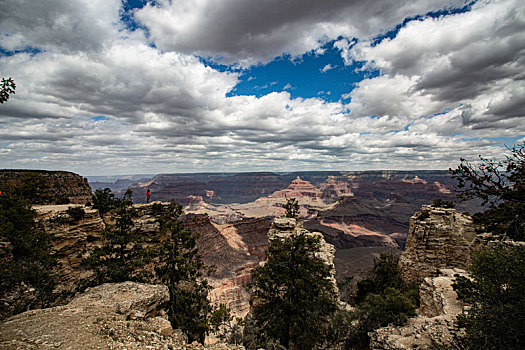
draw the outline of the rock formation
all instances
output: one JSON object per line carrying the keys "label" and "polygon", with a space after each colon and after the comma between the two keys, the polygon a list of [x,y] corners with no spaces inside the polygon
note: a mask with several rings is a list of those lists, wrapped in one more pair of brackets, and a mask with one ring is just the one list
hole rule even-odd
{"label": "rock formation", "polygon": [[[0,349],[11,350],[44,349],[149,349],[204,349],[205,347],[198,344],[188,345],[184,336],[179,330],[173,330],[163,308],[169,300],[168,290],[166,286],[125,282],[116,284],[105,284],[92,288],[74,299],[67,305],[25,312],[11,318],[0,324]],[[210,347],[214,349],[231,349],[242,348],[218,344]]]}
{"label": "rock formation", "polygon": [[334,260],[335,254],[335,249],[333,245],[326,242],[322,234],[318,232],[310,232],[303,227],[302,221],[294,218],[280,217],[275,219],[268,233],[268,242],[270,243],[274,240],[279,239],[283,240],[290,236],[305,235],[320,238],[320,247],[319,251],[314,253],[315,256],[325,262],[325,264],[331,267],[331,279],[336,289],[337,289],[335,274]]}
{"label": "rock formation", "polygon": [[410,228],[405,250],[400,259],[400,266],[406,279],[410,281],[422,282],[425,277],[434,277],[439,275],[439,270],[443,268],[455,268],[466,269],[468,265],[471,247],[475,238],[475,230],[470,216],[458,212],[454,209],[448,208],[437,208],[426,205],[410,219]]}
{"label": "rock formation", "polygon": [[370,333],[371,341],[370,348],[378,350],[411,349],[428,349],[434,346],[447,345],[452,341],[456,318],[462,312],[464,304],[457,300],[457,295],[452,286],[456,274],[467,276],[465,269],[468,267],[470,254],[476,238],[474,227],[470,216],[459,213],[454,209],[448,208],[438,208],[424,204],[421,210],[410,219],[409,235],[407,240],[406,249],[400,257],[400,266],[405,278],[409,281],[420,283],[420,307],[417,312],[418,316],[409,320],[407,325],[401,327],[389,326]]}
{"label": "rock formation", "polygon": [[323,195],[321,191],[316,187],[309,182],[303,180],[299,177],[298,177],[290,183],[285,189],[275,192],[268,197],[273,198],[300,198],[304,197],[319,198]]}
{"label": "rock formation", "polygon": [[46,198],[44,201],[45,204],[60,204],[65,203],[84,204],[91,201],[92,192],[87,180],[81,176],[71,172],[63,171],[26,170],[25,170],[0,170],[0,192],[3,186],[8,185],[17,187],[26,179],[31,176],[41,177],[44,182],[44,187],[41,191]]}
{"label": "rock formation", "polygon": [[456,317],[462,312],[463,304],[457,300],[457,295],[452,286],[455,274],[465,275],[465,271],[458,269],[441,269],[438,277],[426,277],[421,285],[420,290],[421,305],[418,311],[418,317],[413,318],[408,321],[407,325],[400,327],[390,326],[382,328],[369,334],[371,338],[370,349],[377,350],[427,349],[434,347],[445,346],[453,340],[453,333]]}

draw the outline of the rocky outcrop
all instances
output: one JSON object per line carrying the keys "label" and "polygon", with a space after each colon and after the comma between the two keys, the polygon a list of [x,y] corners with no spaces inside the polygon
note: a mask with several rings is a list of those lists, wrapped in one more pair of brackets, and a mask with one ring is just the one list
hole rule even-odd
{"label": "rocky outcrop", "polygon": [[71,172],[61,171],[26,170],[0,170],[0,191],[6,185],[17,187],[31,179],[43,180],[43,187],[38,189],[41,204],[59,204],[63,203],[84,204],[91,201],[92,192],[87,180],[81,176]]}
{"label": "rocky outcrop", "polygon": [[464,305],[457,299],[457,295],[452,286],[456,275],[467,276],[465,269],[468,267],[471,250],[475,244],[475,232],[471,217],[450,208],[439,208],[426,205],[410,219],[410,225],[406,248],[400,258],[400,266],[405,278],[409,281],[420,283],[420,306],[417,317],[410,319],[404,327],[387,326],[369,334],[371,339],[370,348],[380,350],[407,349],[423,349],[436,348],[450,344],[453,339],[453,333],[457,316],[462,312]]}
{"label": "rocky outcrop", "polygon": [[70,204],[68,205],[55,205],[33,206],[37,213],[37,221],[40,227],[53,236],[52,242],[54,253],[59,262],[59,282],[58,289],[62,291],[70,291],[74,290],[79,281],[86,276],[86,272],[80,268],[81,258],[81,252],[85,249],[97,245],[101,238],[101,234],[105,227],[104,223],[100,217],[98,211],[90,207],[81,206],[85,213],[84,217],[77,221],[70,217],[67,213],[68,208],[75,206]]}
{"label": "rocky outcrop", "polygon": [[453,339],[452,331],[454,330],[455,321],[458,315],[462,312],[463,304],[457,300],[457,295],[452,286],[456,274],[466,276],[465,270],[455,269],[441,269],[438,277],[429,277],[425,278],[420,288],[421,305],[418,311],[418,317],[410,319],[406,326],[400,327],[390,326],[382,328],[369,334],[371,339],[370,345],[370,349],[379,350],[424,349],[436,348],[450,344]]}
{"label": "rocky outcrop", "polygon": [[309,182],[303,180],[299,177],[298,177],[290,183],[285,189],[275,192],[268,197],[273,198],[301,198],[305,197],[318,198],[322,197],[322,192],[316,187]]}
{"label": "rocky outcrop", "polygon": [[434,277],[439,275],[439,270],[445,268],[455,268],[466,269],[468,265],[471,247],[475,239],[475,230],[470,216],[458,212],[454,209],[446,208],[437,208],[426,205],[410,219],[410,227],[405,250],[400,259],[400,267],[406,279],[410,281],[422,282],[425,277]]}
{"label": "rocky outcrop", "polygon": [[[125,282],[116,284],[106,284],[95,287],[74,299],[68,305],[30,311],[12,317],[0,325],[0,349],[79,349],[204,349],[204,346],[198,344],[188,345],[186,339],[180,331],[174,331],[166,316],[164,308],[169,299],[167,286]],[[213,349],[234,349],[237,347],[216,344]]]}
{"label": "rocky outcrop", "polygon": [[304,235],[320,238],[320,247],[319,251],[313,253],[318,258],[319,258],[327,265],[331,268],[331,279],[336,289],[337,289],[335,275],[334,259],[335,255],[335,249],[333,245],[326,242],[322,234],[318,232],[311,232],[305,229],[301,220],[285,217],[280,217],[275,219],[268,233],[268,241],[271,245],[271,241],[278,239],[283,240],[291,236]]}
{"label": "rocky outcrop", "polygon": [[[214,273],[207,277],[213,289],[209,295],[212,302],[217,304],[222,303],[227,304],[236,316],[244,317],[249,310],[249,287],[252,269],[266,259],[266,252],[268,248],[267,234],[271,221],[264,218],[243,220],[230,224],[221,225],[213,223],[207,215],[194,215],[188,214],[183,219],[186,225],[199,235],[197,246],[205,264],[216,267]],[[82,252],[101,244],[103,231],[106,226],[96,210],[82,205],[85,214],[82,219],[75,221],[67,213],[68,208],[74,205],[69,205],[46,205],[33,207],[37,212],[37,220],[40,226],[53,236],[52,244],[59,262],[58,278],[59,282],[57,289],[63,292],[74,292],[80,281],[89,277],[91,273],[81,267]],[[156,238],[159,230],[158,213],[154,207],[156,203],[134,205],[138,216],[134,218],[134,230],[152,239],[148,245],[161,244]],[[113,223],[113,219],[107,214],[105,218],[106,223]]]}

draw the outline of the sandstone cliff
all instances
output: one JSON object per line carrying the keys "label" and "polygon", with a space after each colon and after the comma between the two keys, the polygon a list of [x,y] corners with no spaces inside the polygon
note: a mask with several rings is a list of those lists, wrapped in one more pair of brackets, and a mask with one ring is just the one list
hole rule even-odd
{"label": "sandstone cliff", "polygon": [[[147,349],[204,349],[205,347],[198,344],[188,345],[184,336],[179,330],[174,331],[163,309],[169,298],[167,286],[125,282],[117,284],[106,284],[95,287],[74,299],[67,305],[25,312],[15,316],[0,324],[0,349],[10,350],[45,349]],[[239,347],[218,344],[205,348],[220,349],[243,349]]]}
{"label": "sandstone cliff", "polygon": [[454,209],[439,208],[426,205],[411,218],[409,232],[405,250],[400,259],[400,266],[406,279],[410,281],[422,282],[425,277],[434,277],[439,275],[439,270],[443,268],[455,268],[466,269],[469,262],[470,251],[476,235],[471,217],[458,212]]}
{"label": "sandstone cliff", "polygon": [[420,283],[420,307],[417,312],[418,316],[409,320],[408,324],[402,327],[389,326],[370,333],[371,340],[370,348],[380,350],[409,349],[429,349],[433,346],[444,346],[452,342],[456,318],[462,312],[464,305],[457,299],[457,295],[452,286],[456,274],[467,276],[466,269],[469,263],[470,252],[474,245],[476,236],[471,217],[449,208],[440,208],[424,205],[421,210],[410,219],[410,227],[405,251],[401,255],[400,266],[405,278],[409,281]]}
{"label": "sandstone cliff", "polygon": [[45,197],[44,204],[59,204],[64,202],[78,204],[84,204],[90,201],[92,194],[91,189],[86,178],[71,172],[61,171],[27,170],[0,170],[0,191],[2,186],[8,185],[17,187],[29,176],[34,176],[41,177],[44,182],[44,188],[41,189],[41,194]]}

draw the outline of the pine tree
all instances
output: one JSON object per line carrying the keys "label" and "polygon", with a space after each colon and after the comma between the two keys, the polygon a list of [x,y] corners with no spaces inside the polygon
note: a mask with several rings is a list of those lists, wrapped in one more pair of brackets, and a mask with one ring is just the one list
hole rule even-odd
{"label": "pine tree", "polygon": [[525,142],[510,148],[510,154],[501,161],[496,161],[479,156],[480,164],[474,165],[461,158],[461,163],[455,170],[449,169],[453,177],[458,180],[458,194],[461,199],[480,199],[483,205],[489,205],[489,210],[474,215],[474,221],[482,226],[483,231],[517,240],[525,240]]}
{"label": "pine tree", "polygon": [[286,348],[295,349],[310,349],[323,341],[323,331],[337,310],[337,298],[333,283],[330,279],[331,274],[329,266],[314,254],[320,249],[320,237],[302,234],[281,240],[277,239],[272,241],[269,248],[268,259],[265,265],[255,269],[253,273],[253,290],[251,310],[252,316],[251,324],[247,326],[247,333],[252,333],[255,338],[254,344],[247,344],[248,348],[255,347],[271,347],[270,344],[278,344]]}
{"label": "pine tree", "polygon": [[135,229],[133,220],[137,215],[136,209],[133,207],[132,198],[132,190],[128,189],[122,199],[114,199],[110,207],[114,207],[114,213],[116,217],[114,224],[108,224],[103,232],[103,246],[92,249],[87,257],[83,259],[83,263],[86,268],[91,269],[95,272],[94,284],[122,282],[127,281],[147,282],[153,277],[144,267],[151,260],[150,251],[142,246],[146,238],[142,233]]}
{"label": "pine tree", "polygon": [[4,187],[0,197],[0,241],[8,242],[7,249],[8,254],[1,254],[0,259],[0,298],[7,300],[7,296],[13,293],[16,294],[22,283],[26,285],[27,290],[34,288],[34,292],[17,300],[13,310],[3,309],[7,304],[1,302],[0,316],[25,311],[29,309],[48,306],[57,296],[52,292],[56,284],[56,273],[54,269],[57,264],[57,260],[52,253],[51,236],[37,225],[34,220],[36,216],[35,211],[31,209],[29,200],[20,196],[16,189]]}
{"label": "pine tree", "polygon": [[168,316],[173,328],[180,329],[187,335],[190,342],[197,341],[204,343],[205,336],[209,329],[209,315],[212,309],[207,297],[210,288],[202,274],[210,269],[203,263],[196,244],[198,236],[194,233],[179,219],[182,214],[182,206],[172,201],[163,211],[160,220],[161,233],[164,241],[159,254],[159,262],[155,270],[160,280],[168,286],[170,298]]}

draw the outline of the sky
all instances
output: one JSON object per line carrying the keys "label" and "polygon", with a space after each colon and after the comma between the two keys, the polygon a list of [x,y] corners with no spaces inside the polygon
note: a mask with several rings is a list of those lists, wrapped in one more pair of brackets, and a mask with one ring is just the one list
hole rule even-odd
{"label": "sky", "polygon": [[499,159],[509,146],[525,141],[525,3],[521,0],[466,1],[452,0],[393,1],[389,0],[46,0],[0,0],[0,77],[15,79],[16,91],[6,103],[0,105],[0,168],[65,170],[87,175],[110,175],[144,173],[340,170],[395,170],[446,169],[457,166],[461,157],[474,161],[478,155]]}

